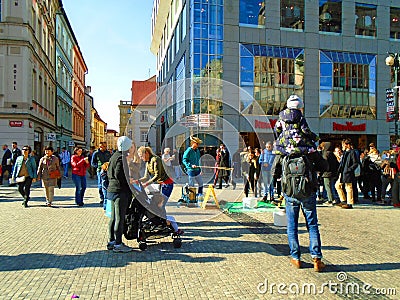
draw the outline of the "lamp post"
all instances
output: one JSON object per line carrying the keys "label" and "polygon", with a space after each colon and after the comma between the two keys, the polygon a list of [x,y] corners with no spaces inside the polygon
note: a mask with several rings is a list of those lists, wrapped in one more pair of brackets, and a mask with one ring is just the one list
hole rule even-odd
{"label": "lamp post", "polygon": [[395,142],[397,141],[398,137],[398,125],[399,111],[398,113],[399,105],[399,92],[398,87],[399,89],[398,82],[398,75],[400,68],[400,61],[399,53],[394,53],[388,52],[388,55],[385,60],[386,65],[393,67],[394,71],[394,77],[395,87],[394,85],[395,93],[395,104],[394,108],[395,110],[394,114],[395,114],[394,120],[395,132]]}

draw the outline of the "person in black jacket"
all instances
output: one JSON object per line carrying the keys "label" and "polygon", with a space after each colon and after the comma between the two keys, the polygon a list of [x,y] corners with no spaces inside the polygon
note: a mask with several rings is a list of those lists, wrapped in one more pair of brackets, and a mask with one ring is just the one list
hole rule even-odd
{"label": "person in black jacket", "polygon": [[132,248],[125,245],[122,241],[123,229],[125,216],[129,203],[132,198],[132,193],[128,182],[129,174],[126,175],[124,171],[124,165],[123,161],[132,145],[132,140],[125,136],[118,137],[117,143],[118,151],[115,152],[110,159],[107,174],[109,181],[107,192],[107,201],[111,201],[111,217],[109,223],[109,241],[106,248],[115,252],[128,252],[133,250]]}
{"label": "person in black jacket", "polygon": [[[352,147],[352,141],[348,138],[342,140],[343,155],[340,163],[338,172],[339,178],[336,183],[335,187],[339,195],[341,203],[343,203],[340,207],[347,209],[352,209],[354,202],[353,187],[353,183],[355,180],[355,171],[360,163],[357,155]],[[344,182],[347,198],[343,190],[343,184]]]}
{"label": "person in black jacket", "polygon": [[322,142],[321,145],[322,149],[321,154],[323,158],[327,161],[329,166],[327,171],[322,173],[322,176],[325,189],[327,193],[328,202],[332,204],[338,204],[339,200],[334,197],[335,188],[334,185],[338,178],[339,163],[335,156],[331,150],[331,142]]}
{"label": "person in black jacket", "polygon": [[226,184],[226,187],[229,187],[230,170],[226,168],[231,168],[230,154],[228,150],[226,148],[224,144],[220,144],[220,151],[219,153],[220,157],[218,163],[218,167],[222,168],[218,170],[217,174],[218,180],[218,184],[217,189],[222,189],[222,180],[224,180]]}
{"label": "person in black jacket", "polygon": [[2,171],[0,177],[0,184],[4,184],[3,183],[4,174],[8,173],[7,174],[6,180],[9,181],[7,180],[11,177],[12,169],[12,163],[11,158],[12,160],[12,154],[9,148],[8,149],[8,145],[4,144],[2,147],[3,151],[2,162]]}
{"label": "person in black jacket", "polygon": [[91,166],[95,168],[97,173],[98,187],[100,199],[100,205],[104,206],[104,197],[102,189],[101,178],[100,174],[102,165],[110,160],[111,154],[109,150],[107,150],[107,143],[105,142],[101,142],[99,146],[99,149],[94,152],[93,154],[90,162]]}

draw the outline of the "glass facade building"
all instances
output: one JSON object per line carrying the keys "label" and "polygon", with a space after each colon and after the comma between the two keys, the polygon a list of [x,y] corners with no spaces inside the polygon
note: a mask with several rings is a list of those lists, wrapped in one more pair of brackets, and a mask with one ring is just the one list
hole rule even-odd
{"label": "glass facade building", "polygon": [[[393,123],[386,122],[387,109],[385,99],[385,89],[399,85],[393,81],[394,70],[384,64],[388,52],[394,52],[399,49],[400,7],[387,0],[372,5],[370,1],[336,0],[321,0],[317,2],[307,2],[303,0],[241,0],[237,1],[211,0],[176,0],[170,1],[156,0],[153,13],[153,34],[151,48],[157,59],[157,78],[160,94],[158,98],[161,109],[157,124],[161,129],[160,142],[167,136],[172,147],[178,147],[180,142],[195,132],[192,126],[178,134],[179,138],[169,137],[167,133],[171,126],[192,115],[206,114],[215,116],[215,120],[201,130],[207,145],[219,140],[228,141],[236,149],[244,142],[253,146],[261,146],[260,136],[271,128],[290,95],[296,93],[304,99],[306,116],[309,124],[324,139],[335,143],[348,136],[358,148],[363,148],[368,142],[374,142],[382,149],[389,148],[395,134]],[[241,139],[234,140],[221,119],[228,120],[240,133]],[[238,93],[227,92],[224,86],[227,82],[238,88]],[[170,90],[161,88],[175,82]],[[207,137],[207,131],[214,136],[214,140]]]}

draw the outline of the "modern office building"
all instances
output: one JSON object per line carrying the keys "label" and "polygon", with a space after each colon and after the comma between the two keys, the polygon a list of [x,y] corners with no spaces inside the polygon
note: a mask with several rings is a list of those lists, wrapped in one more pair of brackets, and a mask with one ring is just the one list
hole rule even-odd
{"label": "modern office building", "polygon": [[[307,121],[312,129],[319,134],[322,140],[338,142],[345,137],[350,137],[356,147],[363,148],[370,142],[376,142],[379,149],[388,149],[397,135],[394,122],[389,122],[399,107],[392,101],[386,101],[386,89],[399,84],[394,82],[399,68],[387,66],[385,60],[389,52],[396,54],[400,44],[400,1],[378,0],[282,0],[278,1],[266,0],[155,0],[153,5],[151,50],[157,57],[157,100],[158,114],[157,123],[160,140],[180,148],[190,134],[199,134],[209,147],[223,140],[233,152],[244,143],[259,147],[260,139],[272,139],[271,130],[289,95],[295,93],[304,98]],[[208,126],[192,126],[193,117],[196,113],[195,123],[207,117],[212,120]],[[189,125],[182,129],[172,130],[174,134],[167,134],[177,124]]]}

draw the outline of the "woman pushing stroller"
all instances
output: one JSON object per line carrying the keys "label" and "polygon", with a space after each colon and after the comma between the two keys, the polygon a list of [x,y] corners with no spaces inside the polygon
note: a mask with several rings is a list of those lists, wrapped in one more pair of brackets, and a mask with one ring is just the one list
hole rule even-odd
{"label": "woman pushing stroller", "polygon": [[[168,175],[165,169],[161,158],[155,155],[150,147],[141,146],[138,150],[138,154],[139,158],[146,162],[146,167],[144,176],[138,180],[143,184],[144,188],[153,183],[157,183],[161,185],[161,192],[164,196],[164,200],[160,207],[163,212],[165,212],[165,207],[168,200],[173,190],[174,182]],[[175,230],[176,234],[181,235],[183,234],[183,231],[179,229],[177,224],[172,216],[167,216],[167,220]]]}

